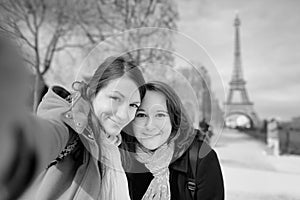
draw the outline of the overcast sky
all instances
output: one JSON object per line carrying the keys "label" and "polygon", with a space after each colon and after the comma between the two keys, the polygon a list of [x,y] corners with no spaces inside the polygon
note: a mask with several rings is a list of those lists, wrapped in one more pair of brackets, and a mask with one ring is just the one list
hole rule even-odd
{"label": "overcast sky", "polygon": [[[180,0],[178,3],[180,18],[179,25],[179,31],[183,32],[191,37],[202,45],[214,60],[223,80],[225,84],[225,91],[228,92],[228,82],[230,81],[233,68],[233,59],[234,31],[233,23],[237,9],[241,20],[241,37],[242,65],[244,73],[244,78],[247,82],[247,88],[250,100],[254,102],[255,109],[261,118],[276,116],[286,119],[296,116],[300,116],[300,16],[299,11],[300,5],[300,1],[296,0],[217,0]],[[221,88],[213,88],[216,92],[216,96],[221,96]]]}

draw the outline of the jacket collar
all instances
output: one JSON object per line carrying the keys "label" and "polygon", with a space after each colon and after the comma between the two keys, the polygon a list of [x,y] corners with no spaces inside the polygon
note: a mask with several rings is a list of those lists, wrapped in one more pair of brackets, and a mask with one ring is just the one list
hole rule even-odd
{"label": "jacket collar", "polygon": [[[59,86],[52,86],[44,98],[44,102],[41,103],[43,109],[40,111],[45,114],[49,115],[49,110],[56,108],[59,106],[62,108],[57,111],[60,116],[60,120],[66,124],[79,135],[81,141],[85,147],[91,154],[95,158],[99,159],[99,146],[96,140],[95,141],[95,136],[91,128],[88,124],[88,116],[90,109],[88,104],[81,96],[79,92],[70,93],[65,89]],[[53,116],[55,117],[58,115],[56,114]]]}
{"label": "jacket collar", "polygon": [[188,172],[190,165],[190,160],[189,155],[190,149],[192,145],[196,145],[196,143],[201,143],[197,145],[201,146],[200,147],[198,154],[198,159],[204,158],[208,153],[212,150],[209,144],[208,144],[204,141],[198,138],[198,136],[197,136],[191,145],[180,158],[171,164],[170,167],[171,169],[185,173],[189,173]]}
{"label": "jacket collar", "polygon": [[191,143],[189,143],[189,147],[186,150],[181,157],[174,161],[169,167],[171,169],[184,173],[188,173],[189,168],[190,164],[189,161],[190,161],[189,157],[189,153],[191,146],[193,146],[198,140],[198,136],[197,138],[198,132],[196,131],[200,131],[198,129],[194,129],[195,136],[193,136],[193,139]]}
{"label": "jacket collar", "polygon": [[[169,169],[172,170],[178,171],[184,173],[188,173],[189,161],[188,157],[188,153],[186,151],[180,158],[175,161],[170,165],[169,164]],[[130,171],[134,171],[134,173],[142,173],[149,172],[149,171],[144,164],[141,163],[134,158],[130,161],[132,162],[130,168],[131,169],[126,169],[124,170],[128,173]]]}
{"label": "jacket collar", "polygon": [[188,149],[183,155],[169,166],[171,170],[172,169],[183,173],[188,173],[189,162],[188,155]]}
{"label": "jacket collar", "polygon": [[64,112],[62,112],[62,117],[63,121],[79,134],[83,133],[86,128],[90,128],[88,126],[88,115],[90,110],[89,106],[86,101],[82,98],[81,97],[81,93],[77,92],[72,93],[72,94],[65,89],[59,86],[53,86],[45,97],[48,101],[57,102],[58,100],[63,101],[65,106],[67,110]]}

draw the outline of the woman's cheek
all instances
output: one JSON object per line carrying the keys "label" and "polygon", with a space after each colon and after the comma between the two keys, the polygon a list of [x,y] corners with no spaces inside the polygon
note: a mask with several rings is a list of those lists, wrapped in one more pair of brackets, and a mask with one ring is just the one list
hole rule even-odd
{"label": "woman's cheek", "polygon": [[134,125],[133,128],[133,132],[135,137],[138,138],[141,136],[142,128],[138,125]]}
{"label": "woman's cheek", "polygon": [[135,111],[130,111],[130,113],[129,122],[128,123],[132,121],[133,121],[135,117],[136,111],[134,110]]}

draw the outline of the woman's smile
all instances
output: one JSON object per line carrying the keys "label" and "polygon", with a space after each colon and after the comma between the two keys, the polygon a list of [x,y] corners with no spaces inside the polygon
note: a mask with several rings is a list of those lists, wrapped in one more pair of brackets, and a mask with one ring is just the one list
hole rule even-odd
{"label": "woman's smile", "polygon": [[140,139],[153,139],[153,138],[161,135],[161,132],[157,133],[154,133],[156,134],[150,133],[143,133],[141,138],[140,136]]}
{"label": "woman's smile", "polygon": [[122,123],[123,124],[125,123],[117,122],[119,121],[113,119],[110,117],[107,118],[110,120],[118,126],[122,127]]}

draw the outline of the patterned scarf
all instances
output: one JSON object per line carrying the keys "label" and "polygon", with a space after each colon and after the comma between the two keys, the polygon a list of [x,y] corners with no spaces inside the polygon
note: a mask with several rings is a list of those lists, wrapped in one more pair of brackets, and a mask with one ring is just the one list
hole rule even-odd
{"label": "patterned scarf", "polygon": [[170,200],[171,198],[170,190],[169,175],[169,165],[172,159],[174,151],[174,141],[169,144],[165,144],[158,148],[155,152],[147,151],[138,146],[137,145],[136,159],[147,167],[154,177],[142,199],[143,200]]}
{"label": "patterned scarf", "polygon": [[101,193],[99,199],[108,200],[130,200],[128,185],[127,179],[126,175],[122,166],[120,154],[118,147],[121,142],[121,135],[115,136],[110,136],[109,138],[103,134],[101,138],[101,162],[104,171],[101,186]]}

